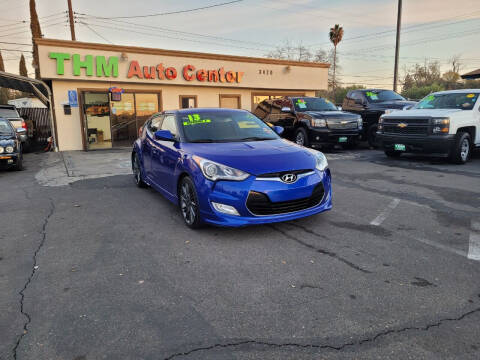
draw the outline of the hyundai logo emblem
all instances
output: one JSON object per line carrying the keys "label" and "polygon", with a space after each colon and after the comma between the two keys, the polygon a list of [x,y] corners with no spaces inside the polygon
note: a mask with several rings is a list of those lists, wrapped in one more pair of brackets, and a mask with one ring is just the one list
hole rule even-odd
{"label": "hyundai logo emblem", "polygon": [[294,183],[297,179],[297,175],[295,174],[291,174],[285,174],[281,176],[281,180],[285,183],[289,183],[287,184]]}

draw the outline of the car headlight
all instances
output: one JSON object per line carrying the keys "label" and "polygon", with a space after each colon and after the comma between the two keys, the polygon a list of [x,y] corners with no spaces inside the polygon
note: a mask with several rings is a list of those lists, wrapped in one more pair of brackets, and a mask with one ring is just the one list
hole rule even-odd
{"label": "car headlight", "polygon": [[450,119],[448,118],[434,118],[433,117],[432,122],[434,126],[433,129],[433,133],[438,134],[448,134],[449,132]]}
{"label": "car headlight", "polygon": [[361,129],[362,129],[363,125],[363,121],[362,117],[359,117],[357,120],[358,124],[358,128]]}
{"label": "car headlight", "polygon": [[386,109],[384,112],[384,114],[389,114],[397,110],[395,109]]}
{"label": "car headlight", "polygon": [[325,156],[322,152],[312,149],[306,149],[309,151],[315,156],[316,160],[316,164],[315,168],[318,170],[323,171],[328,168],[328,162]]}
{"label": "car headlight", "polygon": [[326,127],[326,120],[324,119],[312,119],[312,123],[313,127]]}
{"label": "car headlight", "polygon": [[14,151],[14,147],[12,146],[7,146],[6,148],[5,146],[5,151],[8,153],[13,153]]}
{"label": "car headlight", "polygon": [[4,148],[0,146],[0,154],[4,152]]}
{"label": "car headlight", "polygon": [[224,165],[202,158],[197,156],[193,156],[193,159],[200,168],[204,176],[208,179],[213,181],[220,180],[225,180],[240,181],[244,180],[250,176],[249,174],[240,170]]}

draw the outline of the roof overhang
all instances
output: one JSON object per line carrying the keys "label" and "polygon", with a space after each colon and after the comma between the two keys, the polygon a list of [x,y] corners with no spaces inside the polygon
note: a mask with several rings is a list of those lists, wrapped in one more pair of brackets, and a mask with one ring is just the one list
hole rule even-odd
{"label": "roof overhang", "polygon": [[461,78],[464,79],[480,79],[480,69],[478,69],[471,72],[461,75]]}
{"label": "roof overhang", "polygon": [[46,84],[42,81],[35,79],[0,71],[0,87],[13,89],[32,94],[36,96],[44,105],[49,106],[50,98],[50,90]]}

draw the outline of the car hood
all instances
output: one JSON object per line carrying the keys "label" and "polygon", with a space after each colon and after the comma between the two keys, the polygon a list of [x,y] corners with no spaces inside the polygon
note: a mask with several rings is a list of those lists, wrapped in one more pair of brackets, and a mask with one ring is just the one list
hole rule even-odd
{"label": "car hood", "polygon": [[13,136],[5,135],[0,135],[0,146],[5,147],[5,146],[14,145],[15,143],[15,139]]}
{"label": "car hood", "polygon": [[410,109],[412,110],[397,112],[393,112],[390,114],[383,116],[394,117],[444,117],[452,115],[454,113],[465,111],[460,109]]}
{"label": "car hood", "polygon": [[358,118],[358,115],[356,114],[351,113],[342,111],[307,111],[303,113],[312,116],[310,117],[321,119],[334,119],[338,118],[345,119],[349,119],[353,120]]}
{"label": "car hood", "polygon": [[402,109],[406,106],[409,105],[411,106],[416,104],[416,102],[412,101],[384,101],[386,102],[375,103],[371,103],[368,107],[372,109]]}
{"label": "car hood", "polygon": [[257,175],[276,172],[295,170],[314,169],[316,164],[316,160],[313,154],[305,148],[284,139],[278,139],[275,140],[223,143],[182,143],[182,149],[190,155],[196,155],[246,172],[253,175]]}

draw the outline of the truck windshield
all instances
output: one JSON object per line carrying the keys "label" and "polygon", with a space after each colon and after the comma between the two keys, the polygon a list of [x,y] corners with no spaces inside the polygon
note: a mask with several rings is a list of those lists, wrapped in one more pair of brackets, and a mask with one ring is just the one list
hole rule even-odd
{"label": "truck windshield", "polygon": [[7,118],[19,118],[19,116],[18,112],[14,109],[4,108],[0,108],[0,117]]}
{"label": "truck windshield", "polygon": [[378,103],[388,101],[405,101],[406,99],[402,97],[402,96],[395,92],[390,90],[370,90],[365,92],[365,95],[369,103]]}
{"label": "truck windshield", "polygon": [[323,98],[317,98],[311,97],[313,98],[292,98],[296,112],[315,111],[336,111],[338,110],[335,105],[328,100]]}
{"label": "truck windshield", "polygon": [[470,92],[461,93],[455,92],[457,93],[445,93],[433,94],[429,95],[420,101],[415,107],[417,109],[453,109],[472,110],[479,96],[479,93],[468,93]]}

